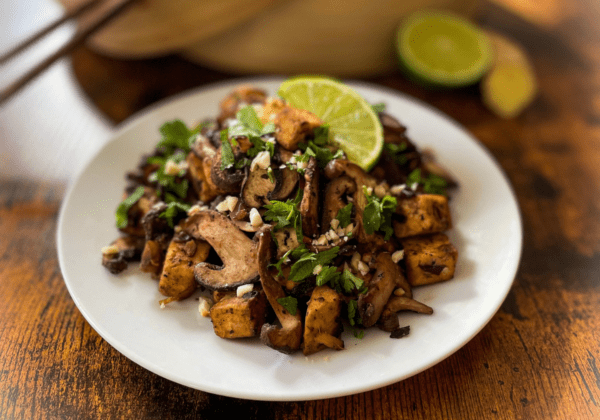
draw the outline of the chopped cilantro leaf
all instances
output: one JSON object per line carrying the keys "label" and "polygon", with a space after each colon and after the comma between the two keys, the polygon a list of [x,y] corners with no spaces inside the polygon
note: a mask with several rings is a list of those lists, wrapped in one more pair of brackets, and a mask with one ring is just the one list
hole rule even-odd
{"label": "chopped cilantro leaf", "polygon": [[167,154],[171,154],[176,149],[180,149],[187,153],[189,152],[194,141],[199,131],[200,126],[193,130],[191,130],[180,120],[174,120],[163,124],[160,128],[160,132],[162,136],[161,141],[157,144],[157,148],[161,148],[165,150]]}
{"label": "chopped cilantro leaf", "polygon": [[248,138],[253,145],[247,152],[248,157],[254,157],[262,151],[268,151],[271,157],[273,156],[275,151],[275,147],[274,143],[268,142],[264,140],[260,137],[252,135],[248,136]]}
{"label": "chopped cilantro leaf", "polygon": [[324,146],[328,143],[329,135],[329,125],[325,124],[314,129],[314,141],[313,139],[314,144],[315,144],[319,146]]}
{"label": "chopped cilantro leaf", "polygon": [[128,222],[128,212],[133,205],[143,196],[144,192],[144,186],[138,186],[135,191],[124,200],[120,203],[116,211],[116,222],[117,228],[123,228],[127,226]]}
{"label": "chopped cilantro leaf", "polygon": [[439,176],[434,174],[430,174],[426,177],[422,177],[420,168],[417,168],[408,175],[407,182],[408,185],[411,186],[415,184],[419,184],[423,185],[423,192],[430,194],[446,195],[447,181],[443,178]]}
{"label": "chopped cilantro leaf", "polygon": [[159,217],[166,219],[169,227],[174,228],[174,220],[180,211],[181,212],[187,213],[192,206],[186,204],[174,201],[168,203],[167,208],[165,211],[159,214]]}
{"label": "chopped cilantro leaf", "polygon": [[366,234],[371,234],[377,231],[382,231],[385,235],[385,240],[389,240],[389,239],[393,233],[392,222],[392,214],[396,211],[397,202],[396,197],[386,196],[380,199],[378,197],[369,195],[366,188],[363,185],[363,190],[368,202],[363,213],[363,223]]}
{"label": "chopped cilantro leaf", "polygon": [[341,274],[335,266],[326,266],[317,274],[316,281],[316,286],[320,286],[324,285],[328,283],[333,284],[340,278]]}
{"label": "chopped cilantro leaf", "polygon": [[384,150],[392,157],[396,164],[401,165],[405,165],[408,161],[408,157],[405,152],[408,146],[409,145],[405,142],[399,144],[389,143],[384,144]]}
{"label": "chopped cilantro leaf", "polygon": [[252,130],[260,133],[263,127],[263,125],[258,116],[253,106],[251,105],[247,105],[239,110],[236,115],[236,119],[242,123],[246,127]]}
{"label": "chopped cilantro leaf", "polygon": [[309,252],[305,253],[292,265],[289,277],[289,280],[296,282],[300,282],[312,275],[314,270],[317,265],[325,266],[331,262],[336,257],[339,250],[337,246],[317,254]]}
{"label": "chopped cilantro leaf", "polygon": [[227,129],[220,131],[221,147],[221,165],[220,169],[223,170],[233,167],[235,163],[235,159],[233,151],[232,146],[228,138],[228,130]]}
{"label": "chopped cilantro leaf", "polygon": [[265,220],[276,223],[274,227],[276,229],[280,229],[291,225],[296,231],[299,243],[303,240],[301,215],[298,206],[302,198],[302,190],[298,190],[298,194],[294,200],[289,199],[285,202],[273,200],[267,205],[264,206],[267,210],[263,216]]}
{"label": "chopped cilantro leaf", "polygon": [[362,320],[359,314],[358,307],[358,302],[355,300],[350,300],[347,305],[348,319],[351,326],[357,325],[362,323]]}
{"label": "chopped cilantro leaf", "polygon": [[378,104],[373,104],[372,107],[373,111],[377,113],[380,113],[385,111],[386,107],[385,103],[376,103]]}
{"label": "chopped cilantro leaf", "polygon": [[343,228],[347,227],[350,224],[351,220],[351,214],[353,205],[352,203],[348,203],[348,204],[339,210],[336,217],[339,221],[339,226]]}
{"label": "chopped cilantro leaf", "polygon": [[287,297],[277,299],[277,302],[283,306],[291,315],[295,316],[297,312],[297,303],[298,305],[297,299],[291,296],[285,296]]}

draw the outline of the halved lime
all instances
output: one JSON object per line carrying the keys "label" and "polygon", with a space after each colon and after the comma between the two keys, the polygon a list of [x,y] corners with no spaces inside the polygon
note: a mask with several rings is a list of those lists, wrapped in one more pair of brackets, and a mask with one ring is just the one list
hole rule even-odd
{"label": "halved lime", "polygon": [[368,102],[352,88],[342,83],[326,77],[307,76],[289,79],[283,82],[279,90],[278,94],[292,106],[312,112],[325,123],[329,125],[329,137],[330,141],[344,151],[349,160],[355,163],[367,171],[373,167],[379,158],[384,144],[382,127],[378,117]]}
{"label": "halved lime", "polygon": [[489,68],[493,59],[493,53],[488,39],[484,32],[466,19],[446,12],[434,11],[420,11],[411,15],[400,25],[397,36],[397,51],[403,68],[412,78],[427,84],[448,87],[457,87],[469,85],[479,81]]}

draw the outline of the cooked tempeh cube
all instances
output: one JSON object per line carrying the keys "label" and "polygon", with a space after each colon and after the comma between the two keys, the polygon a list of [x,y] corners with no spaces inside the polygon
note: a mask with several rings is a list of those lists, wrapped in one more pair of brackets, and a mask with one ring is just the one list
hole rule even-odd
{"label": "cooked tempeh cube", "polygon": [[336,291],[327,286],[318,286],[313,290],[306,312],[304,334],[304,344],[303,353],[306,355],[312,354],[328,347],[333,349],[340,350],[344,348],[344,344],[340,337],[342,330],[340,318],[342,303],[340,297]]}
{"label": "cooked tempeh cube", "polygon": [[267,300],[265,294],[262,290],[255,290],[240,297],[235,296],[223,298],[211,307],[210,314],[215,334],[222,338],[238,338],[258,336],[265,321],[265,317],[267,308]]}
{"label": "cooked tempeh cube", "polygon": [[406,271],[406,276],[411,286],[416,286],[434,283],[451,279],[454,275],[458,253],[445,234],[437,233],[437,234],[418,236],[403,239],[402,242],[405,251]]}
{"label": "cooked tempeh cube", "polygon": [[406,199],[399,200],[396,212],[400,217],[401,221],[394,220],[393,225],[396,237],[401,238],[418,235],[428,234],[445,231],[451,227],[451,220],[447,197],[442,195],[432,194],[422,194]]}
{"label": "cooked tempeh cube", "polygon": [[297,149],[300,142],[303,142],[308,134],[312,133],[313,129],[323,124],[320,118],[308,111],[295,108],[290,106],[286,106],[277,113],[273,121],[277,128],[275,135],[278,143],[288,150],[293,151]]}
{"label": "cooked tempeh cube", "polygon": [[168,247],[159,282],[159,292],[164,295],[179,300],[187,298],[193,293],[197,286],[194,276],[194,266],[199,263],[205,261],[209,253],[210,245],[206,242],[199,240],[191,239],[186,241],[182,241],[172,240]]}

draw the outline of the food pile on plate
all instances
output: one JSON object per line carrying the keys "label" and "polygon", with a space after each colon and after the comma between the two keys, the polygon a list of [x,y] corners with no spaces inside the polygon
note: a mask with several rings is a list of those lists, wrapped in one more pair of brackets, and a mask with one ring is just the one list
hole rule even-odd
{"label": "food pile on plate", "polygon": [[[123,235],[102,250],[102,264],[115,275],[123,271],[131,261],[139,261],[139,269],[157,279],[159,290],[166,298],[159,303],[163,306],[191,297],[200,288],[200,312],[211,319],[216,335],[226,339],[257,337],[267,345],[286,354],[301,350],[306,356],[327,348],[338,350],[345,348],[341,335],[344,325],[361,338],[366,328],[376,325],[396,339],[408,334],[408,326],[401,327],[397,313],[407,310],[430,315],[434,310],[413,298],[413,287],[453,279],[458,253],[444,232],[452,227],[447,190],[456,186],[449,175],[433,160],[431,153],[421,152],[405,135],[406,128],[379,106],[373,108],[348,87],[328,79],[294,79],[280,89],[280,97],[269,97],[266,92],[251,86],[240,86],[221,101],[219,115],[192,128],[177,120],[165,123],[160,129],[162,137],[151,155],[143,156],[136,170],[128,173],[124,199],[116,211],[117,226]],[[339,97],[314,99],[319,88],[339,89]],[[352,134],[362,132],[354,145]],[[297,92],[310,92],[305,98]]]}

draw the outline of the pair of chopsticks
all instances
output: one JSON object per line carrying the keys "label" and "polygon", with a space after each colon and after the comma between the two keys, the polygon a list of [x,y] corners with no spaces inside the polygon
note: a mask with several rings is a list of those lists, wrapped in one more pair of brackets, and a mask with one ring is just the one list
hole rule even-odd
{"label": "pair of chopsticks", "polygon": [[[28,83],[49,67],[60,58],[70,53],[83,43],[86,39],[125,10],[129,6],[137,0],[123,0],[106,11],[87,27],[77,31],[73,37],[64,45],[55,52],[8,86],[0,92],[0,106],[4,103]],[[77,18],[102,4],[106,0],[87,0],[57,20],[51,23],[38,32],[23,41],[5,53],[0,55],[0,66],[13,58],[17,55],[52,31],[71,19]]]}

